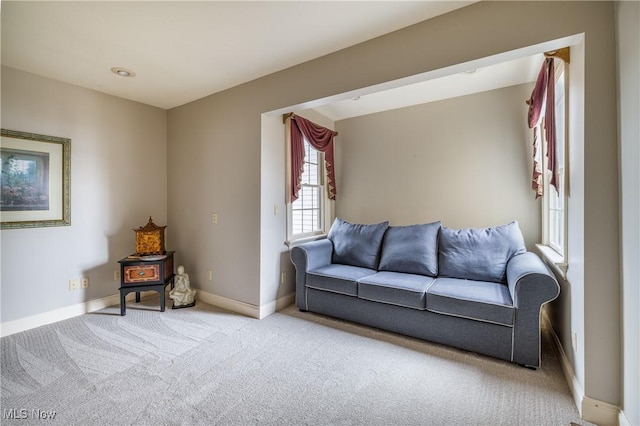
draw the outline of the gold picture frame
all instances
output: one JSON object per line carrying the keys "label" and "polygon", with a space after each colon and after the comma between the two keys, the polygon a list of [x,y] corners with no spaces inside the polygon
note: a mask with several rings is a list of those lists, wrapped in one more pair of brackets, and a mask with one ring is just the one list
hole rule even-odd
{"label": "gold picture frame", "polygon": [[0,149],[1,168],[0,217],[1,229],[11,229],[44,227],[67,226],[71,224],[70,182],[71,158],[71,140],[63,138],[4,129],[0,129],[1,138]]}

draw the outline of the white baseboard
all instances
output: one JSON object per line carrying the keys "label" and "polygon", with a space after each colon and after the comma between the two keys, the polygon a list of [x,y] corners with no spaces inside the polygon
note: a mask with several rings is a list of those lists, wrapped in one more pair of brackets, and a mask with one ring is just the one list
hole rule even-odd
{"label": "white baseboard", "polygon": [[633,426],[631,422],[624,412],[624,411],[621,410],[620,412],[619,419],[619,425],[622,426]]}
{"label": "white baseboard", "polygon": [[557,352],[560,357],[560,363],[566,380],[569,387],[576,406],[582,418],[583,417],[582,408],[582,402],[585,396],[584,391],[575,374],[572,366],[556,333],[551,325],[550,319],[546,311],[543,310],[542,320],[546,323],[548,328],[551,332],[552,337],[556,347]]}
{"label": "white baseboard", "polygon": [[201,290],[196,290],[196,300],[200,300],[208,304],[215,306],[250,317],[259,319],[260,308],[256,305],[250,304],[221,296]]}
{"label": "white baseboard", "polygon": [[[119,293],[113,295],[76,304],[62,308],[11,321],[0,323],[0,336],[2,337],[56,322],[71,318],[102,309],[115,305],[119,305],[120,301]],[[135,293],[129,293],[126,298],[127,302],[135,299]]]}
{"label": "white baseboard", "polygon": [[221,296],[201,290],[197,290],[197,298],[208,304],[257,319],[262,319],[293,303],[295,296],[295,292],[273,301],[260,306],[239,301]]}
{"label": "white baseboard", "polygon": [[582,417],[583,419],[600,426],[619,425],[620,408],[617,406],[585,396],[582,402]]}
{"label": "white baseboard", "polygon": [[[0,323],[0,337],[8,336],[19,332],[24,331],[106,308],[120,303],[120,293],[100,298],[31,316]],[[295,296],[295,292],[261,306],[254,305],[206,292],[201,290],[197,290],[197,295],[203,302],[254,318],[261,319],[293,303]],[[126,296],[127,303],[135,300],[135,293],[131,293]],[[146,292],[141,294],[141,298],[152,297],[156,292]]]}
{"label": "white baseboard", "polygon": [[594,399],[586,396],[584,391],[575,374],[572,366],[566,354],[559,338],[551,326],[550,320],[546,312],[547,311],[543,311],[542,319],[546,322],[551,332],[558,353],[560,357],[561,366],[566,380],[568,384],[577,408],[582,419],[600,426],[613,425],[623,425],[622,420],[623,413],[618,406]]}
{"label": "white baseboard", "polygon": [[264,318],[294,303],[295,299],[295,292],[293,292],[267,304],[261,305],[260,310],[260,319]]}

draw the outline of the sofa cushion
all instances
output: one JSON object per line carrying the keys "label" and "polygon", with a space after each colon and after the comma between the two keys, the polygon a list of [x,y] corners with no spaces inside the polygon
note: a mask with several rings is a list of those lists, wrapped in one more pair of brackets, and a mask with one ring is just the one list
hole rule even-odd
{"label": "sofa cushion", "polygon": [[368,225],[364,224],[355,224],[336,218],[329,232],[328,237],[332,242],[334,246],[332,262],[336,263],[355,266],[372,269],[377,269],[379,260],[382,240],[385,232],[388,227],[388,222]]}
{"label": "sofa cushion", "polygon": [[437,278],[427,291],[426,300],[426,310],[434,312],[505,325],[512,326],[514,321],[514,308],[508,287],[503,284],[484,281],[474,281],[451,278]]}
{"label": "sofa cushion", "polygon": [[378,272],[380,273],[363,278],[358,281],[358,297],[363,299],[417,309],[421,310],[425,310],[425,292],[434,281],[434,279],[426,276],[393,272]]}
{"label": "sofa cushion", "polygon": [[445,227],[441,227],[439,241],[439,276],[484,281],[489,281],[502,283],[506,282],[506,264],[512,256],[526,252],[523,237],[517,222],[513,220],[510,224],[490,228],[462,229],[456,230]]}
{"label": "sofa cushion", "polygon": [[309,287],[348,295],[357,296],[358,292],[357,281],[362,278],[376,273],[376,271],[370,269],[338,264],[330,264],[307,272],[306,286]]}
{"label": "sofa cushion", "polygon": [[435,277],[438,273],[438,234],[442,223],[438,221],[433,223],[404,226],[390,226],[384,234],[379,270],[424,275]]}

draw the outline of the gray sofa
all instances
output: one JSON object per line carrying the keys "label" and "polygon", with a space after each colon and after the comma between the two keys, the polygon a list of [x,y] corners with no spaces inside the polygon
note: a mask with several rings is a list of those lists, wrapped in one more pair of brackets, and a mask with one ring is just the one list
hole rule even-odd
{"label": "gray sofa", "polygon": [[441,222],[404,226],[389,226],[388,222],[368,225],[350,223],[337,218],[326,238],[296,246],[291,251],[291,259],[296,269],[296,306],[303,311],[310,311],[506,360],[532,368],[540,367],[540,318],[542,305],[558,297],[560,287],[551,272],[537,255],[527,251],[517,222],[491,228],[455,230],[441,226]]}

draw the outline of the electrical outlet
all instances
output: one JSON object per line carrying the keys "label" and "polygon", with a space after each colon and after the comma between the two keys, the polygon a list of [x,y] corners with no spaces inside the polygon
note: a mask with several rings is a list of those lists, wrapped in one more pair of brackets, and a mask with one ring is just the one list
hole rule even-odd
{"label": "electrical outlet", "polygon": [[217,213],[212,213],[211,217],[211,221],[213,224],[217,224],[218,220],[218,216]]}
{"label": "electrical outlet", "polygon": [[113,277],[114,281],[119,281],[120,279],[120,271],[118,270],[114,270],[114,274]]}
{"label": "electrical outlet", "polygon": [[209,281],[212,281],[212,270],[207,270],[207,276]]}
{"label": "electrical outlet", "polygon": [[281,275],[281,284],[285,284],[286,280],[286,272],[282,272]]}
{"label": "electrical outlet", "polygon": [[572,330],[572,347],[574,352],[577,352],[578,342],[578,336],[576,331],[574,330]]}
{"label": "electrical outlet", "polygon": [[78,284],[78,280],[76,279],[72,279],[70,280],[69,281],[69,290],[72,291],[76,290],[79,288]]}
{"label": "electrical outlet", "polygon": [[85,289],[89,287],[89,278],[87,277],[83,277],[81,280],[81,288]]}

